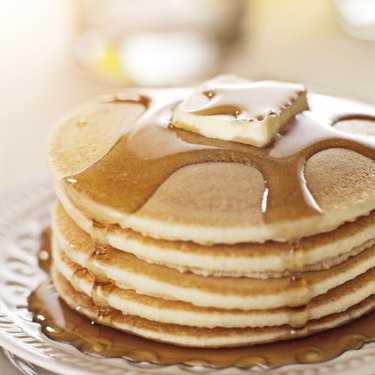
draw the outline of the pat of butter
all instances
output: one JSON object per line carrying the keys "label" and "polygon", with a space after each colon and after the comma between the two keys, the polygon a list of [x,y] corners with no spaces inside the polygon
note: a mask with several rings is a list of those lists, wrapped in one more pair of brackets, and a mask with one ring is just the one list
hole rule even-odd
{"label": "pat of butter", "polygon": [[228,141],[233,141],[263,147],[270,143],[278,133],[283,132],[290,121],[299,113],[308,108],[305,86],[297,84],[268,81],[253,82],[234,76],[219,76],[203,84],[175,109],[172,120],[174,126],[212,138]]}

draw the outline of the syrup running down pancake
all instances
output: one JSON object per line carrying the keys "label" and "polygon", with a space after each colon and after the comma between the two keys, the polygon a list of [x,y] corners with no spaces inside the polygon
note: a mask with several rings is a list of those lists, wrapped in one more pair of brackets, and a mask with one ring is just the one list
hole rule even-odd
{"label": "syrup running down pancake", "polygon": [[301,337],[340,326],[369,313],[374,308],[375,274],[375,144],[371,124],[375,127],[375,108],[361,103],[306,92],[302,86],[275,82],[254,83],[241,79],[222,78],[207,82],[198,88],[140,89],[98,97],[79,108],[60,123],[53,133],[49,143],[49,162],[55,190],[59,200],[53,214],[52,279],[61,298],[83,315],[101,324],[154,340],[190,347],[231,347],[271,342]]}

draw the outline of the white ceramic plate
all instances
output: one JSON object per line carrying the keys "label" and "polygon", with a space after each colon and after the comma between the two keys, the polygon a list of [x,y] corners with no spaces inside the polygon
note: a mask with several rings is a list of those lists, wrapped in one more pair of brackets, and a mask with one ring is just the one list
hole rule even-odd
{"label": "white ceramic plate", "polygon": [[245,370],[233,367],[222,370],[212,369],[199,366],[191,367],[182,365],[168,366],[155,365],[148,363],[134,363],[121,358],[115,359],[105,359],[87,355],[70,346],[52,341],[41,334],[38,324],[32,322],[31,315],[27,308],[27,297],[47,277],[39,268],[36,254],[40,246],[39,241],[42,230],[48,225],[50,208],[55,197],[46,177],[33,183],[29,182],[22,186],[0,195],[0,345],[25,360],[60,374],[89,375],[107,375],[174,374],[235,374],[262,373],[276,375],[319,375],[323,374],[358,375],[375,375],[375,343],[367,345],[359,350],[348,351],[336,359],[327,362],[308,365],[296,365],[283,367],[275,370],[266,370],[258,367]]}

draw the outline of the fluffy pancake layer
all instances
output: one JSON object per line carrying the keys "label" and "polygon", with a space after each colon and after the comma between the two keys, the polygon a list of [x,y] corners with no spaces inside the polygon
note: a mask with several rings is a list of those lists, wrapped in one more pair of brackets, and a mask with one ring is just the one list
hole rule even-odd
{"label": "fluffy pancake layer", "polygon": [[365,272],[375,265],[375,246],[370,247],[355,257],[351,257],[345,262],[333,267],[319,271],[309,271],[303,273],[303,281],[289,277],[263,279],[236,277],[207,277],[190,273],[182,273],[176,270],[143,261],[131,254],[110,247],[102,254],[96,254],[94,246],[89,236],[66,216],[55,221],[54,232],[59,244],[73,261],[88,269],[97,279],[110,279],[114,281],[120,286],[130,287],[143,294],[152,295],[178,300],[183,296],[184,300],[198,306],[213,307],[228,309],[238,308],[243,309],[253,309],[276,308],[282,306],[296,306],[304,304],[317,295],[323,294],[329,290]]}
{"label": "fluffy pancake layer", "polygon": [[[261,279],[238,277],[208,277],[187,273],[183,273],[166,267],[145,262],[128,253],[109,247],[105,248],[105,254],[95,255],[95,248],[88,235],[76,226],[71,219],[60,210],[56,210],[54,217],[54,239],[53,243],[55,266],[65,277],[72,281],[76,289],[91,295],[95,279],[113,283],[116,287],[110,290],[111,306],[128,313],[130,307],[132,314],[150,318],[149,313],[174,322],[180,324],[193,324],[210,326],[217,325],[250,326],[256,324],[260,326],[277,324],[280,320],[292,325],[303,325],[307,320],[346,310],[354,300],[359,302],[373,293],[373,268],[375,264],[375,246],[370,247],[340,264],[327,269],[305,272],[299,275],[300,279],[295,280],[291,277]],[[304,314],[287,306],[297,306],[307,304]],[[147,308],[147,304],[153,305],[154,309]],[[190,315],[190,319],[185,315],[187,310]],[[155,308],[161,309],[157,315]],[[211,315],[217,315],[216,321]]]}
{"label": "fluffy pancake layer", "polygon": [[[115,197],[121,190],[115,192],[115,186],[126,177],[121,173],[121,165],[95,164],[114,150],[116,141],[131,128],[131,124],[142,112],[142,107],[131,103],[109,104],[108,99],[100,97],[69,117],[59,125],[53,134],[49,146],[49,162],[56,186],[83,212],[100,223],[115,224],[155,238],[211,243],[263,242],[269,240],[289,240],[331,231],[345,222],[352,221],[361,216],[366,215],[375,209],[375,151],[369,151],[367,156],[346,148],[338,148],[341,143],[337,142],[337,147],[317,151],[305,162],[304,175],[309,193],[321,212],[319,216],[312,214],[293,220],[287,218],[294,202],[278,202],[280,212],[284,213],[277,222],[265,223],[262,211],[263,203],[267,193],[265,179],[261,172],[252,165],[227,162],[206,162],[187,165],[175,171],[164,181],[141,207],[132,213],[117,209],[114,205],[102,203],[110,197]],[[298,118],[309,122],[314,115],[323,116],[327,122],[332,122],[333,114],[327,114],[326,107],[339,107],[342,115],[343,108],[351,112],[375,116],[375,111],[372,107],[318,95],[310,95],[308,99],[313,112]],[[157,157],[161,149],[150,133],[151,143],[142,138],[140,146],[143,153],[146,149],[145,159],[167,160],[169,155]],[[197,139],[184,132],[177,138],[189,145],[190,151],[206,142],[204,137]],[[75,174],[85,169],[90,171],[92,166],[96,170],[81,190],[76,182]],[[282,142],[272,148],[269,154],[285,153]],[[190,89],[176,92],[175,101],[189,93]],[[108,181],[108,170],[116,167],[116,175]],[[218,147],[214,141],[208,141],[207,150]],[[87,126],[79,127],[80,118],[87,118]],[[157,171],[150,169],[150,180]],[[69,184],[63,183],[62,177],[68,177]],[[242,152],[245,146],[235,146]],[[165,133],[165,139],[169,139],[169,133]],[[76,155],[86,155],[82,159]],[[364,138],[355,140],[360,143]],[[337,132],[337,138],[343,133]],[[101,190],[96,191],[101,183]],[[153,91],[151,95],[159,95]]]}
{"label": "fluffy pancake layer", "polygon": [[[259,278],[273,276],[282,276],[293,270],[318,270],[330,267],[346,260],[349,256],[353,256],[375,243],[375,211],[369,215],[342,226],[332,232],[302,239],[297,244],[292,252],[290,243],[268,242],[264,244],[248,243],[229,245],[217,245],[205,246],[191,242],[159,240],[144,236],[134,231],[116,226],[111,226],[107,229],[95,228],[110,246],[125,251],[149,262],[196,273],[204,275],[231,276],[252,276]],[[76,209],[70,202],[65,200],[64,209],[60,203],[56,206],[54,216],[54,225],[58,231],[73,231],[73,222],[88,234],[93,233],[92,221]],[[80,236],[91,242],[89,236],[81,232]]]}
{"label": "fluffy pancake layer", "polygon": [[105,325],[133,334],[154,340],[189,347],[232,347],[265,343],[303,337],[340,326],[360,317],[373,310],[375,306],[375,298],[372,296],[342,313],[333,314],[318,320],[311,320],[302,329],[292,329],[288,326],[283,326],[256,328],[200,328],[181,325],[159,323],[132,315],[124,314],[115,309],[110,309],[103,314],[96,304],[87,295],[77,292],[68,281],[54,268],[52,272],[52,278],[57,291],[66,303],[73,309],[79,308],[79,312],[95,322]]}
{"label": "fluffy pancake layer", "polygon": [[279,134],[270,145],[260,148],[205,137],[169,126],[166,115],[189,93],[190,89],[138,91],[99,97],[66,118],[55,130],[49,144],[49,162],[55,188],[59,201],[53,213],[52,279],[61,297],[72,307],[95,322],[158,341],[193,347],[226,347],[256,344],[301,337],[345,324],[373,310],[375,305],[375,145],[372,139],[342,132],[331,126],[347,110],[375,117],[375,108],[322,95],[309,95],[310,109],[301,113],[292,120],[283,134]]}
{"label": "fluffy pancake layer", "polygon": [[[63,250],[55,243],[53,252],[55,268],[70,282],[76,291],[85,293],[89,297],[94,295],[100,305],[114,308],[126,314],[139,316],[146,319],[159,322],[210,328],[219,327],[235,328],[242,327],[260,327],[286,325],[294,327],[300,327],[306,324],[308,320],[316,320],[328,315],[345,311],[353,305],[361,302],[375,292],[373,284],[375,277],[375,270],[371,269],[365,273],[331,290],[324,295],[314,298],[306,304],[302,310],[297,308],[283,307],[276,309],[250,310],[234,309],[230,310],[224,309],[201,307],[186,302],[154,297],[137,293],[133,288],[125,288],[116,286],[116,282],[108,279],[106,284],[102,282],[98,284],[87,269],[70,260]],[[99,302],[97,290],[100,290],[100,300]]]}

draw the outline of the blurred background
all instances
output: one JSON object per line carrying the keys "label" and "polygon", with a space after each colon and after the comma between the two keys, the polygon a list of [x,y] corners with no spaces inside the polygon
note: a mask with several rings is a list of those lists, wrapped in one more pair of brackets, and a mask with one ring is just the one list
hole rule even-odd
{"label": "blurred background", "polygon": [[354,98],[375,103],[375,1],[369,0],[124,0],[0,0],[0,188],[22,181],[45,170],[45,140],[52,125],[70,108],[89,96],[123,86],[144,85],[158,86],[191,84],[221,72],[234,72],[252,79],[277,79],[304,83],[310,89]]}

